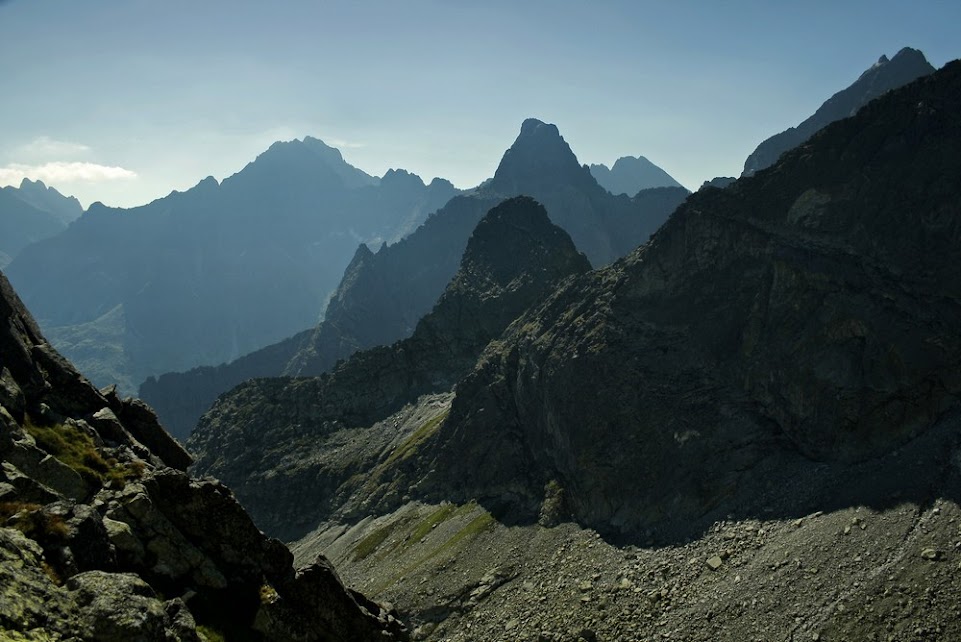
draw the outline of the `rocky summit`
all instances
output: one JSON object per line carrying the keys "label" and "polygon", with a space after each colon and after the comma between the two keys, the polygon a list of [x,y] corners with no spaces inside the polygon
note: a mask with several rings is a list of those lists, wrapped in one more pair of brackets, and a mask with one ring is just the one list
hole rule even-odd
{"label": "rocky summit", "polygon": [[0,274],[0,588],[0,640],[85,640],[101,642],[199,642],[221,640],[337,640],[342,641],[407,639],[406,631],[391,613],[342,585],[331,565],[321,556],[295,570],[291,553],[282,543],[261,533],[228,489],[214,480],[196,480],[184,473],[192,458],[162,429],[152,412],[139,401],[119,398],[113,389],[97,391],[51,348],[5,278]]}
{"label": "rocky summit", "polygon": [[763,173],[692,195],[648,243],[605,269],[574,273],[551,286],[489,343],[463,378],[437,366],[437,358],[463,364],[456,351],[438,357],[451,339],[430,344],[434,355],[415,358],[410,342],[359,354],[326,378],[257,381],[221,398],[190,442],[199,455],[198,468],[241,483],[239,496],[268,530],[292,539],[296,560],[329,554],[350,585],[393,603],[418,640],[514,640],[562,642],[585,640],[948,640],[961,638],[961,613],[953,597],[961,587],[961,376],[960,178],[956,171],[961,140],[961,62],[869,102],[853,117],[834,122]]}

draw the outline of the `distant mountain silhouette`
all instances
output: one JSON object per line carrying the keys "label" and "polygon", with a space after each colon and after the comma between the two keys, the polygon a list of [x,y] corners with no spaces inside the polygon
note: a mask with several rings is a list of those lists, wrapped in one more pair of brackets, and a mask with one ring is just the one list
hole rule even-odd
{"label": "distant mountain silhouette", "polygon": [[699,191],[707,188],[715,188],[722,189],[727,187],[736,181],[737,179],[733,177],[726,177],[720,176],[714,178],[709,181],[704,181],[699,188]]}
{"label": "distant mountain silhouette", "polygon": [[[99,385],[118,383],[129,392],[148,375],[228,361],[315,325],[358,241],[377,244],[400,238],[457,193],[450,183],[439,179],[426,186],[418,177],[401,170],[390,171],[381,180],[345,163],[340,152],[311,137],[276,143],[238,173],[220,183],[208,177],[193,188],[133,209],[110,208],[96,202],[77,222],[61,234],[30,247],[8,266],[8,275],[55,344]],[[91,350],[90,336],[97,336],[98,350]]]}
{"label": "distant mountain silhouette", "polygon": [[918,78],[932,73],[936,70],[928,62],[922,52],[909,48],[903,48],[890,60],[883,55],[850,86],[831,97],[810,117],[797,126],[788,129],[762,142],[746,160],[742,176],[749,176],[774,164],[783,153],[803,143],[815,133],[832,122],[852,116],[868,102],[891,90],[902,86]]}
{"label": "distant mountain silhouette", "polygon": [[63,196],[56,189],[48,187],[41,182],[24,179],[18,189],[11,186],[0,188],[0,269],[4,268],[25,247],[30,244],[59,233],[71,222],[80,216],[83,210],[77,198]]}
{"label": "distant mountain silhouette", "polygon": [[359,350],[392,343],[410,336],[420,319],[430,311],[457,269],[471,232],[487,211],[510,196],[529,195],[544,205],[551,220],[569,233],[578,249],[600,264],[611,262],[647,240],[689,193],[681,187],[644,190],[635,197],[615,196],[601,188],[585,166],[581,166],[555,126],[528,118],[511,148],[505,153],[494,177],[467,195],[455,197],[408,237],[373,252],[366,246],[359,247],[329,303],[323,320],[315,329],[216,368],[201,368],[185,373],[170,373],[143,382],[139,394],[156,409],[165,425],[181,440],[190,432],[200,416],[218,396],[248,378],[284,375],[318,375]]}
{"label": "distant mountain silhouette", "polygon": [[666,172],[643,156],[619,158],[610,169],[604,164],[590,164],[590,171],[592,175],[601,186],[614,195],[623,194],[630,196],[637,194],[640,190],[657,187],[683,187],[677,181]]}

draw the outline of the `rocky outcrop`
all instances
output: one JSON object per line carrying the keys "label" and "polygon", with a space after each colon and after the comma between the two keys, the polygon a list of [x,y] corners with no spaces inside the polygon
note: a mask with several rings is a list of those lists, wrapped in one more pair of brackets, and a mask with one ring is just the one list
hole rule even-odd
{"label": "rocky outcrop", "polygon": [[[528,197],[513,198],[491,209],[470,236],[459,270],[430,314],[422,318],[410,339],[356,354],[326,376],[308,379],[252,380],[219,399],[187,443],[197,456],[196,473],[216,475],[232,486],[263,528],[286,538],[294,537],[304,521],[329,509],[334,490],[349,477],[359,462],[348,462],[330,471],[309,463],[316,458],[303,449],[323,451],[327,443],[349,428],[374,424],[426,394],[447,391],[469,370],[490,340],[498,336],[510,322],[564,278],[588,271],[589,265],[562,230],[550,223],[544,208]],[[312,506],[304,517],[304,502]]]}
{"label": "rocky outcrop", "polygon": [[591,174],[600,186],[616,196],[621,194],[632,196],[642,190],[658,187],[682,187],[677,181],[666,172],[643,156],[633,157],[627,156],[617,159],[611,168],[603,164],[591,164],[589,169]]}
{"label": "rocky outcrop", "polygon": [[783,153],[800,145],[821,129],[835,121],[852,116],[866,104],[887,92],[902,86],[918,78],[933,73],[934,69],[919,50],[904,47],[890,60],[883,55],[850,86],[834,95],[819,107],[815,113],[797,126],[788,129],[762,142],[746,160],[742,176],[749,176],[776,163]]}
{"label": "rocky outcrop", "polygon": [[459,384],[449,417],[422,453],[420,487],[427,498],[476,499],[503,516],[536,521],[551,481],[563,487],[567,506],[576,520],[613,536],[636,536],[653,527],[668,532],[712,511],[757,502],[757,489],[779,464],[799,453],[810,460],[852,462],[888,453],[927,430],[957,406],[961,385],[961,271],[958,251],[961,181],[955,170],[961,138],[961,63],[951,63],[939,72],[869,104],[854,117],[828,127],[768,171],[720,190],[702,190],[687,200],[649,244],[609,268],[580,277],[513,324],[505,336],[487,350],[473,373]]}
{"label": "rocky outcrop", "polygon": [[0,637],[20,640],[79,639],[108,642],[129,640],[199,642],[218,636],[228,639],[344,641],[406,639],[406,632],[392,614],[344,587],[323,558],[297,572],[292,565],[292,556],[284,544],[261,533],[228,489],[216,481],[191,479],[183,472],[192,459],[163,429],[143,402],[118,398],[114,390],[97,391],[48,345],[4,276],[0,274],[0,582]]}

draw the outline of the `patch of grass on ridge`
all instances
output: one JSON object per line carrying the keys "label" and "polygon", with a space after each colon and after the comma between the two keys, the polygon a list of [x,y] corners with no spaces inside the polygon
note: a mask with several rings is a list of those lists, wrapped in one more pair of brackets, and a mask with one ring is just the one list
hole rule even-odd
{"label": "patch of grass on ridge", "polygon": [[33,437],[40,448],[56,458],[78,473],[89,486],[98,487],[108,484],[121,489],[129,479],[143,476],[143,463],[120,464],[114,459],[105,459],[98,450],[91,436],[78,427],[70,424],[38,425],[28,417],[24,423],[24,429]]}

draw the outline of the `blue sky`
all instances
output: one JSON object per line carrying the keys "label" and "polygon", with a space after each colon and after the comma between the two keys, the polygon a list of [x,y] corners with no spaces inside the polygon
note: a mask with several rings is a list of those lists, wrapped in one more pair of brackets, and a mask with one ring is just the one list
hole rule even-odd
{"label": "blue sky", "polygon": [[342,150],[347,161],[375,175],[400,166],[428,179],[441,175],[466,188],[492,175],[501,156],[529,115],[557,124],[582,163],[611,162],[623,155],[645,155],[691,189],[716,175],[738,175],[747,154],[764,138],[801,121],[829,96],[849,84],[882,54],[892,55],[905,45],[921,49],[936,67],[961,55],[961,2],[705,2],[583,1],[469,2],[462,0],[356,1],[0,0],[0,77],[5,85],[0,107],[0,181],[12,182],[25,172],[89,202],[133,206],[191,186],[209,174],[221,179],[239,170],[273,141],[313,135]]}

